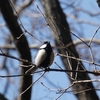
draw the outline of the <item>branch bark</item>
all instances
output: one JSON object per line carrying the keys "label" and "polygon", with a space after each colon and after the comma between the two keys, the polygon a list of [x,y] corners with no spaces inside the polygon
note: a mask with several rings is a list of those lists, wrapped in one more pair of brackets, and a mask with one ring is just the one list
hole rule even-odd
{"label": "branch bark", "polygon": [[[14,15],[13,11],[9,2],[9,0],[0,0],[0,9],[4,19],[6,22],[9,29],[10,30],[13,37],[13,40],[16,46],[17,51],[19,52],[20,58],[25,59],[31,62],[31,55],[27,40],[25,36],[24,35],[19,39],[16,38],[21,35],[23,33],[20,27],[20,26],[17,21],[17,17],[15,16]],[[32,77],[30,76],[23,76],[25,77],[21,77],[20,80],[20,91],[19,93],[23,92],[32,82]],[[28,91],[21,96],[19,96],[18,100],[30,100],[31,96],[31,87]],[[21,73],[23,74],[27,69],[28,68],[21,68]],[[22,64],[24,65],[28,65],[27,63],[23,62]]]}
{"label": "branch bark", "polygon": [[22,3],[21,4],[19,7],[19,9],[17,9],[18,15],[20,15],[23,10],[31,5],[34,0],[26,0]]}
{"label": "branch bark", "polygon": [[96,0],[98,4],[99,8],[100,6],[100,0]]}
{"label": "branch bark", "polygon": [[[46,19],[48,23],[47,23],[53,31],[53,35],[55,40],[55,42],[57,46],[61,46],[63,44],[65,46],[70,43],[71,43],[73,44],[66,49],[68,50],[64,49],[58,49],[58,51],[59,53],[64,54],[66,55],[66,51],[70,56],[74,56],[73,55],[77,58],[79,58],[79,56],[76,50],[72,40],[71,38],[69,25],[68,24],[66,20],[66,17],[62,10],[58,1],[59,0],[43,0],[41,1],[45,11]],[[93,90],[91,91],[85,91],[81,93],[77,94],[76,95],[79,100],[99,100],[99,99],[95,91]],[[93,83],[84,83],[80,84],[76,84],[73,86],[73,90],[74,89],[78,92],[79,90],[83,90],[89,88],[94,88],[92,84]],[[83,66],[81,62],[77,62],[77,61],[73,59],[68,59],[72,62],[71,63],[72,70],[76,70],[78,63],[80,63],[79,66],[79,70],[83,70],[82,66]],[[87,73],[78,73],[77,78],[77,80],[90,80],[90,79]],[[62,58],[63,63],[65,67],[65,68],[70,70],[70,67],[67,59],[66,58]],[[72,74],[73,78],[74,78],[76,74],[74,71]],[[74,82],[70,79],[70,80],[72,83]]]}
{"label": "branch bark", "polygon": [[0,100],[7,100],[7,98],[5,98],[3,94],[0,93]]}

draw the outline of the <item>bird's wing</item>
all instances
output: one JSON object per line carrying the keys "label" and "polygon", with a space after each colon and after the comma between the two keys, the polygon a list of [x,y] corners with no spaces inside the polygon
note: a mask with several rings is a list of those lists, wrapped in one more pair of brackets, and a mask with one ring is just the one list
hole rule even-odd
{"label": "bird's wing", "polygon": [[38,68],[41,63],[46,59],[47,55],[45,50],[44,49],[40,49],[42,50],[38,50],[40,51],[38,52],[36,57],[35,60],[35,65],[37,66],[33,66],[24,73],[26,74],[30,74],[35,72]]}
{"label": "bird's wing", "polygon": [[35,63],[37,67],[38,66],[46,59],[47,55],[46,51],[43,49],[39,50],[39,51],[35,59]]}
{"label": "bird's wing", "polygon": [[48,66],[49,66],[53,63],[54,59],[54,52],[52,50],[50,58],[50,62]]}

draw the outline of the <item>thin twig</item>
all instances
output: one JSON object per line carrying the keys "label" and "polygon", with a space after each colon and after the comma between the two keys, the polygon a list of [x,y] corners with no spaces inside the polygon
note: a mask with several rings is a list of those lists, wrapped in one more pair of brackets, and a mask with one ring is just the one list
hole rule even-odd
{"label": "thin twig", "polygon": [[16,75],[0,75],[0,77],[4,78],[11,77],[15,77],[26,76],[30,76],[32,75],[24,74],[20,74]]}
{"label": "thin twig", "polygon": [[57,91],[57,89],[52,89],[48,87],[42,82],[41,83],[42,85],[49,90],[53,91]]}
{"label": "thin twig", "polygon": [[100,28],[100,26],[99,26],[92,37],[88,45],[92,45],[91,44],[95,36]]}
{"label": "thin twig", "polygon": [[100,82],[100,79],[94,79],[90,80],[83,80],[75,81],[70,85],[66,88],[64,90],[56,99],[53,100],[58,100],[65,92],[75,84],[82,83],[95,82]]}
{"label": "thin twig", "polygon": [[32,87],[39,79],[43,77],[46,72],[43,73],[43,74],[36,79],[33,83],[20,94],[20,97],[22,95]]}
{"label": "thin twig", "polygon": [[66,91],[74,85],[74,83],[73,83],[67,87],[58,97],[53,100],[58,100]]}
{"label": "thin twig", "polygon": [[[31,33],[27,31],[22,22],[19,17],[18,19],[20,23],[20,24],[24,30],[24,32],[18,37],[16,38],[18,39],[24,35],[24,33],[27,33],[40,42],[43,42],[40,40],[32,34]],[[9,2],[14,10],[17,16],[18,16],[18,14],[15,8],[11,2],[10,0],[9,1]]]}
{"label": "thin twig", "polygon": [[79,61],[81,61],[86,63],[93,64],[99,66],[100,66],[100,64],[99,64],[85,60],[74,57],[70,56],[67,56],[63,54],[58,54],[58,53],[56,54],[62,57],[69,58]]}
{"label": "thin twig", "polygon": [[31,65],[35,65],[33,63],[27,60],[15,57],[16,56],[9,55],[5,53],[0,53],[0,56],[5,56],[19,61],[27,63]]}
{"label": "thin twig", "polygon": [[96,71],[96,67],[94,58],[92,48],[90,47],[89,46],[90,54],[94,67],[94,71]]}
{"label": "thin twig", "polygon": [[[93,42],[94,37],[97,33],[100,28],[100,27],[99,25],[98,29],[97,29],[92,37],[92,38],[89,43],[90,57],[91,55],[92,62],[95,63],[93,54],[91,46],[92,40]],[[96,71],[96,66],[94,63],[94,70]]]}

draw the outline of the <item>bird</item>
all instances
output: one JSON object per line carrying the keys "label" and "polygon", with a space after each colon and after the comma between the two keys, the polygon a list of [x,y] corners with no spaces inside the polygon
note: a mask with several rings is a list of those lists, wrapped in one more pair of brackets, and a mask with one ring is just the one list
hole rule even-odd
{"label": "bird", "polygon": [[35,59],[35,65],[34,65],[24,73],[27,74],[31,74],[35,72],[38,68],[49,68],[50,64],[51,66],[54,60],[54,51],[53,51],[49,41],[45,41],[42,46],[41,45]]}

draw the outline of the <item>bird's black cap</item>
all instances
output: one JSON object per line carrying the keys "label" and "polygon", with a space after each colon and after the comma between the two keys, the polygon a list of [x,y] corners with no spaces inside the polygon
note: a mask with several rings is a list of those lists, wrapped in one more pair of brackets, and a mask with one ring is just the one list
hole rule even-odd
{"label": "bird's black cap", "polygon": [[44,44],[50,44],[50,42],[49,41],[45,41]]}

